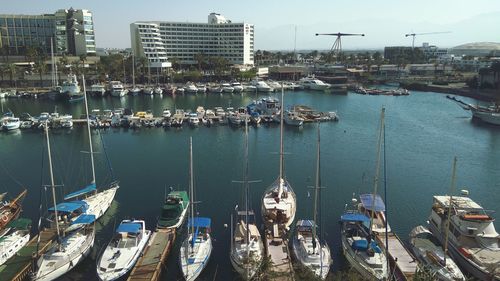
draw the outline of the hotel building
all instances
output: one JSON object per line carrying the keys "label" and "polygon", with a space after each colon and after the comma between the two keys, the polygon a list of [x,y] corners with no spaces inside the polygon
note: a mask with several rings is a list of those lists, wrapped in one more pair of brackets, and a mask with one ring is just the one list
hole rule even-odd
{"label": "hotel building", "polygon": [[66,10],[62,9],[57,11],[53,14],[33,15],[0,15],[0,48],[8,48],[8,55],[24,55],[28,47],[33,47],[41,49],[46,53],[50,55],[51,38],[53,39],[54,51],[57,56],[63,54],[76,56],[84,54],[89,55],[95,55],[96,51],[95,38],[92,13],[87,10],[76,10],[72,9]]}
{"label": "hotel building", "polygon": [[169,59],[175,58],[182,64],[197,64],[197,56],[201,54],[205,57],[221,57],[227,60],[230,64],[241,65],[254,65],[254,25],[246,23],[233,23],[219,14],[215,13],[211,13],[208,17],[208,23],[170,22],[157,21],[139,22],[132,23],[130,26],[131,34],[131,44],[133,52],[136,57],[147,57],[151,64],[151,66],[164,64]]}

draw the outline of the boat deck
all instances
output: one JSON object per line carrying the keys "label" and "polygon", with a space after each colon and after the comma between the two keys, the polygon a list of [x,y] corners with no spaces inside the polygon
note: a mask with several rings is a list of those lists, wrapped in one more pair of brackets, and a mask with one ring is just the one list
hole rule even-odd
{"label": "boat deck", "polygon": [[[1,280],[9,280],[16,281],[27,280],[29,279],[29,275],[32,271],[32,267],[33,257],[35,255],[37,246],[38,235],[32,238],[16,255],[11,258],[4,264],[0,268],[0,272]],[[38,253],[39,254],[43,253],[51,244],[56,235],[56,231],[53,229],[48,229],[40,232],[40,242],[39,246]]]}
{"label": "boat deck", "polygon": [[[391,266],[391,272],[395,272],[394,273],[395,280],[412,280],[415,273],[417,269],[418,263],[411,253],[404,247],[402,242],[396,234],[392,233],[388,233],[388,248]],[[386,247],[385,244],[386,238],[385,233],[377,234],[377,238],[384,248]]]}
{"label": "boat deck", "polygon": [[176,237],[176,229],[159,229],[153,233],[150,239],[142,257],[139,260],[134,267],[127,281],[140,280],[159,280],[166,261]]}
{"label": "boat deck", "polygon": [[272,229],[266,229],[265,231],[266,235],[265,236],[264,243],[266,254],[270,258],[272,263],[269,268],[267,280],[282,281],[291,281],[295,280],[294,273],[289,250],[288,243],[287,239],[283,239],[282,237],[286,237],[286,235],[281,235],[281,237],[277,237],[278,235],[271,234],[277,232],[277,226]]}

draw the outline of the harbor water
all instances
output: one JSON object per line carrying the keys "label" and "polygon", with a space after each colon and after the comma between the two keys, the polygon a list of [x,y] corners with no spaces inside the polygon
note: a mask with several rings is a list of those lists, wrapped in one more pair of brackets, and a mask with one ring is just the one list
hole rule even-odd
{"label": "harbor water", "polygon": [[[341,121],[321,123],[321,140],[322,210],[320,227],[332,251],[334,263],[333,270],[343,269],[346,265],[341,253],[339,218],[346,204],[350,204],[353,194],[372,193],[376,161],[377,138],[381,108],[386,107],[386,182],[380,180],[379,191],[383,196],[384,184],[387,189],[388,220],[393,230],[405,241],[414,226],[425,223],[430,212],[433,194],[449,194],[453,156],[458,156],[456,190],[468,189],[471,198],[487,209],[500,211],[500,164],[500,127],[485,125],[470,119],[470,114],[445,98],[442,94],[412,91],[410,96],[365,96],[351,93],[345,96],[313,92],[285,92],[285,105],[308,105],[319,111],[336,111]],[[198,215],[212,217],[214,247],[210,262],[198,280],[238,280],[229,260],[230,236],[230,215],[241,198],[241,185],[232,181],[243,179],[244,168],[244,129],[225,126],[201,127],[197,128],[149,128],[133,129],[113,128],[101,131],[101,138],[93,131],[97,178],[97,184],[110,182],[114,177],[121,182],[115,201],[105,217],[97,222],[98,233],[92,255],[62,279],[67,280],[96,280],[96,256],[109,241],[116,225],[124,218],[145,219],[150,229],[154,228],[166,192],[170,189],[188,190],[189,136],[193,137],[194,170]],[[22,190],[21,186],[28,189],[23,216],[38,222],[39,204],[51,206],[49,193],[41,186],[50,184],[43,132],[38,130],[0,132],[0,192],[7,192],[13,196]],[[297,219],[312,217],[312,199],[308,195],[314,182],[317,124],[305,124],[301,128],[285,127],[285,173],[297,195]],[[85,129],[78,126],[70,130],[58,129],[50,132],[56,183],[59,197],[88,183],[91,179],[89,155],[81,152],[89,148]],[[174,97],[157,97],[91,98],[89,108],[108,109],[129,107],[136,111],[152,109],[155,115],[160,115],[164,108],[196,109],[200,105],[206,108],[243,106],[265,96],[253,94],[215,95],[208,94],[186,95]],[[260,216],[260,201],[263,191],[278,177],[279,128],[277,124],[265,124],[249,129],[250,180],[261,180],[251,184],[251,204]],[[85,111],[83,103],[55,103],[49,100],[9,99],[0,101],[5,110],[10,109],[17,115],[25,111],[34,116],[42,112],[69,113],[78,118]],[[179,242],[187,235],[185,229],[177,234],[178,240],[169,258],[163,280],[181,280],[178,256]],[[110,173],[103,148],[103,142],[112,167]]]}

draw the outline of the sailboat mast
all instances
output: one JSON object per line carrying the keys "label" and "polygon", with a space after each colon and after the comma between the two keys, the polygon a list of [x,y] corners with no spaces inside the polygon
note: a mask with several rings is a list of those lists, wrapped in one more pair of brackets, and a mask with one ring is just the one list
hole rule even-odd
{"label": "sailboat mast", "polygon": [[86,91],[86,85],[84,75],[82,74],[83,93],[84,97],[85,104],[86,118],[87,127],[89,139],[89,149],[91,161],[92,173],[92,183],[95,184],[96,182],[95,170],[94,157],[92,142],[92,138],[90,128],[90,121],[88,109],[88,105]]}
{"label": "sailboat mast", "polygon": [[456,173],[456,169],[457,157],[455,156],[454,158],[452,172],[452,176],[450,188],[449,204],[447,217],[445,235],[444,251],[444,263],[446,267],[446,260],[448,253],[449,233],[449,227],[450,223],[452,206],[454,189],[455,187]]}
{"label": "sailboat mast", "polygon": [[[279,180],[281,181],[284,177],[284,158],[283,137],[283,126],[284,96],[284,89],[283,84],[282,82],[281,89],[281,98],[280,119],[280,150],[279,155],[280,153]],[[282,190],[282,186],[280,182],[280,190],[281,188]]]}
{"label": "sailboat mast", "polygon": [[[192,137],[190,137],[190,150],[189,148],[190,156],[190,162],[189,172],[190,178],[189,187],[191,203],[190,209],[191,221],[191,234],[194,235],[194,197],[193,199],[194,193],[194,189],[193,170],[193,165],[192,146]],[[195,240],[195,238],[193,235],[192,239]]]}
{"label": "sailboat mast", "polygon": [[55,185],[53,172],[53,168],[51,156],[51,152],[49,136],[48,131],[48,123],[46,120],[45,125],[45,130],[47,145],[48,156],[49,166],[50,176],[51,182],[52,196],[54,207],[55,220],[56,224],[57,234],[59,238],[60,236],[59,222],[58,214],[57,210]]}
{"label": "sailboat mast", "polygon": [[377,193],[378,184],[380,171],[381,151],[383,139],[384,124],[385,112],[385,108],[382,108],[379,135],[378,139],[377,156],[376,170],[374,178],[374,188],[372,196],[372,201],[371,203],[372,207],[370,221],[370,235],[372,232],[373,222],[375,214],[375,200]]}
{"label": "sailboat mast", "polygon": [[314,243],[316,236],[317,231],[316,227],[317,223],[317,214],[318,194],[320,186],[320,130],[319,123],[318,121],[317,143],[317,147],[316,166],[316,174],[314,195],[314,199],[313,220],[312,232],[313,240],[313,254],[316,250],[316,243]]}
{"label": "sailboat mast", "polygon": [[[250,240],[249,221],[249,185],[248,180],[249,166],[248,139],[248,119],[245,115],[245,158],[246,162],[244,179],[245,197],[245,213],[246,235],[246,256],[248,260],[250,258],[249,247]],[[246,268],[247,279],[249,279],[249,265],[247,265]]]}
{"label": "sailboat mast", "polygon": [[135,88],[135,57],[133,51],[132,53],[132,76],[133,88]]}
{"label": "sailboat mast", "polygon": [[51,72],[52,88],[56,87],[55,86],[54,66],[55,62],[53,47],[53,39],[52,36],[50,40],[51,44]]}

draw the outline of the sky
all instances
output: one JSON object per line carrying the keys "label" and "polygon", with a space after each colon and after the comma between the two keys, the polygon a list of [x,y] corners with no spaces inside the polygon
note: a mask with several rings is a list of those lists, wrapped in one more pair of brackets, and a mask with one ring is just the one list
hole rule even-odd
{"label": "sky", "polygon": [[313,49],[322,50],[331,48],[334,38],[327,36],[315,36],[315,33],[365,33],[365,37],[345,37],[342,41],[343,49],[381,49],[385,46],[412,46],[411,38],[403,35],[410,33],[449,32],[440,34],[416,36],[415,45],[420,45],[425,42],[442,47],[452,47],[469,42],[500,42],[500,0],[421,0],[417,1],[397,0],[320,0],[255,0],[251,1],[231,0],[185,0],[181,1],[161,0],[20,0],[14,1],[2,0],[0,14],[35,14],[52,13],[59,9],[87,9],[93,12],[97,47],[106,48],[130,48],[130,23],[137,21],[154,21],[206,22],[209,13],[216,12],[235,22],[247,22],[255,25],[255,49],[268,50],[309,50]]}

